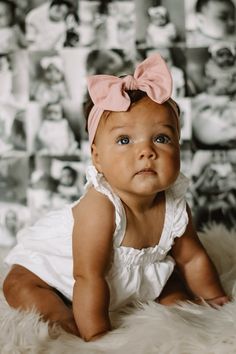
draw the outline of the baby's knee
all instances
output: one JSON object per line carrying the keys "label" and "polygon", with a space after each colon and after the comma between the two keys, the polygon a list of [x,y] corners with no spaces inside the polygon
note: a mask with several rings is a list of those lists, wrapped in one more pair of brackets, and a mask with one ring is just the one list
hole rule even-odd
{"label": "baby's knee", "polygon": [[14,265],[6,277],[3,284],[3,292],[6,299],[10,306],[15,307],[19,307],[22,299],[27,297],[30,292],[32,288],[33,283],[31,277],[32,279],[32,273],[30,272],[25,268],[18,265]]}

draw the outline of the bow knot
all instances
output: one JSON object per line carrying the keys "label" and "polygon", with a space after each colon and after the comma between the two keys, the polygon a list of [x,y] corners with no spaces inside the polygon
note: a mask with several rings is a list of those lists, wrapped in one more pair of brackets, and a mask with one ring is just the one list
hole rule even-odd
{"label": "bow knot", "polygon": [[124,83],[124,89],[127,90],[138,90],[138,83],[136,79],[131,75],[128,75],[123,78],[122,79]]}

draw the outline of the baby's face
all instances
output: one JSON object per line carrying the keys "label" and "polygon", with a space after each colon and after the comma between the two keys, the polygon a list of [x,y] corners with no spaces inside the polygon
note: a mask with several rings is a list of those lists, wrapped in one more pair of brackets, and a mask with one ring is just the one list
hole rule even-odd
{"label": "baby's face", "polygon": [[61,81],[63,77],[62,73],[61,72],[55,65],[51,64],[50,64],[45,71],[45,79],[49,82],[53,83],[57,83]]}
{"label": "baby's face", "polygon": [[202,32],[208,36],[213,38],[220,39],[226,36],[234,33],[235,25],[235,9],[233,4],[227,1],[211,1],[202,9],[202,13],[197,15],[199,18],[199,28]]}
{"label": "baby's face", "polygon": [[7,4],[0,1],[0,28],[4,28],[12,25],[13,15],[11,11],[11,7]]}
{"label": "baby's face", "polygon": [[99,172],[103,173],[105,177],[114,190],[122,197],[126,194],[138,196],[153,196],[158,192],[167,189],[176,179],[179,173],[180,163],[178,128],[177,127],[177,119],[171,108],[167,103],[160,105],[145,97],[131,107],[129,111],[125,112],[111,112],[108,117],[101,118],[96,135],[95,142],[92,147],[92,155],[94,163]]}
{"label": "baby's face", "polygon": [[151,16],[151,23],[157,26],[162,26],[166,25],[167,21],[167,19],[165,15],[161,14],[156,14],[155,16]]}
{"label": "baby's face", "polygon": [[65,168],[65,169],[62,170],[61,174],[60,183],[65,186],[69,186],[67,187],[73,186],[75,182],[75,178],[71,171],[70,170]]}
{"label": "baby's face", "polygon": [[215,56],[215,60],[218,65],[219,66],[223,68],[231,67],[233,66],[235,62],[235,58],[232,54],[230,50],[227,48],[223,48],[218,50]]}
{"label": "baby's face", "polygon": [[49,120],[58,121],[63,118],[62,112],[62,108],[60,104],[50,104],[47,108],[46,113],[46,118]]}
{"label": "baby's face", "polygon": [[97,66],[98,70],[109,75],[113,75],[117,73],[122,67],[123,65],[123,61],[121,57],[116,53],[111,51],[104,51],[100,56],[97,61]]}
{"label": "baby's face", "polygon": [[79,25],[78,24],[74,15],[72,14],[68,14],[70,15],[66,16],[66,25],[69,30],[69,28],[71,29],[75,28]]}
{"label": "baby's face", "polygon": [[65,18],[68,13],[69,9],[67,5],[66,4],[62,4],[60,5],[54,5],[50,7],[49,12],[49,17],[51,21],[57,22],[64,21]]}

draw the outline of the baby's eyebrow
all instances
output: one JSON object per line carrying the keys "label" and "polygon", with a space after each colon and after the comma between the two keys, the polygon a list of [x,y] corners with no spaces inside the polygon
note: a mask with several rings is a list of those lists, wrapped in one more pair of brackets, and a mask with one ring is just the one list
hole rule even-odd
{"label": "baby's eyebrow", "polygon": [[172,124],[168,124],[164,123],[166,124],[161,124],[162,126],[167,128],[171,130],[173,133],[177,131],[176,130],[175,128]]}
{"label": "baby's eyebrow", "polygon": [[[164,127],[169,129],[170,130],[171,130],[174,134],[176,130],[175,127],[171,124],[165,123],[161,123],[161,122],[157,124],[153,124],[156,126],[160,128],[160,127]],[[114,126],[109,129],[110,132],[117,130],[126,129],[132,128],[132,125],[126,124],[128,125],[120,125]]]}
{"label": "baby's eyebrow", "polygon": [[110,128],[110,132],[114,131],[115,130],[123,129],[132,128],[132,126],[130,125],[122,125],[118,126],[114,126]]}

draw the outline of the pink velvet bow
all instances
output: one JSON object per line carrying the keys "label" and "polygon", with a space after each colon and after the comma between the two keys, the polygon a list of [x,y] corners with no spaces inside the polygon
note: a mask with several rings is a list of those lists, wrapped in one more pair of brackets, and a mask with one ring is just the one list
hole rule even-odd
{"label": "pink velvet bow", "polygon": [[106,110],[111,111],[128,111],[131,102],[126,90],[139,90],[143,91],[154,101],[161,104],[170,99],[172,88],[172,77],[165,62],[159,54],[153,54],[137,66],[133,75],[128,75],[122,78],[109,75],[95,75],[87,78],[89,94],[94,104],[89,115],[88,122],[89,143],[92,144],[102,113]]}

